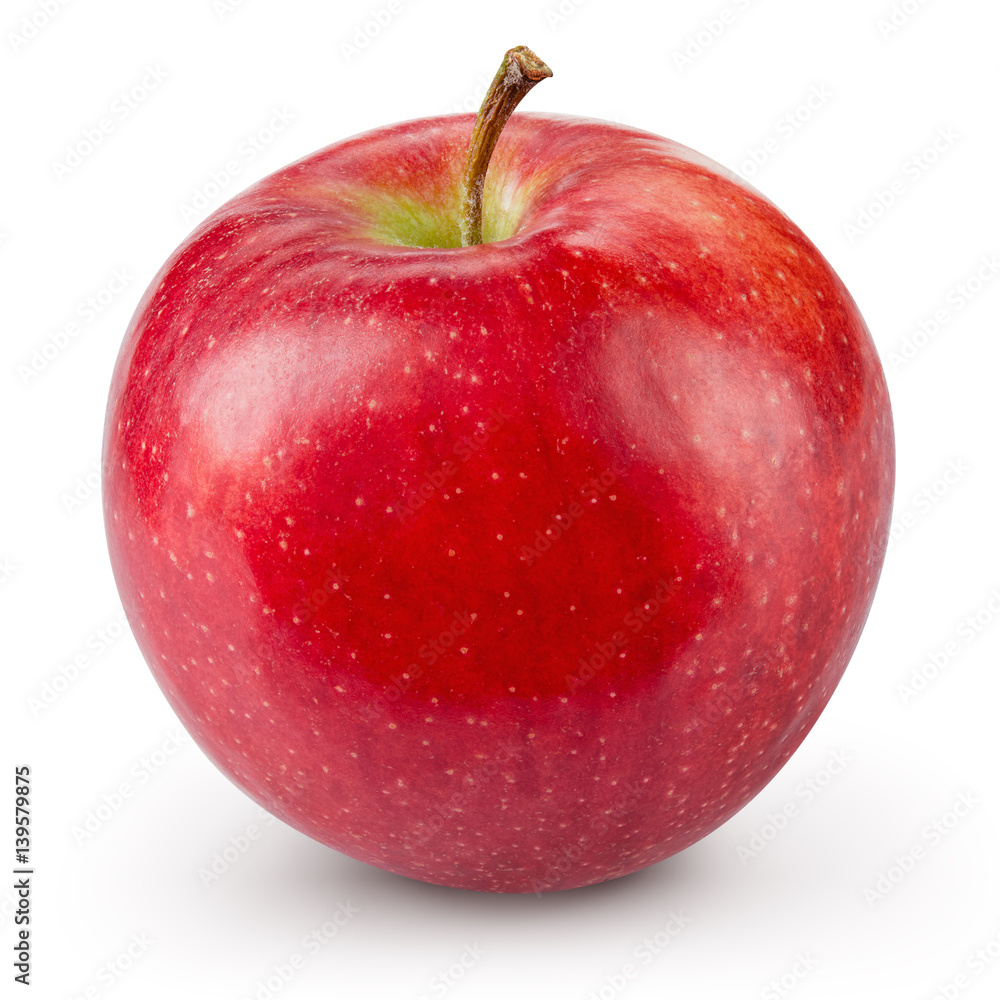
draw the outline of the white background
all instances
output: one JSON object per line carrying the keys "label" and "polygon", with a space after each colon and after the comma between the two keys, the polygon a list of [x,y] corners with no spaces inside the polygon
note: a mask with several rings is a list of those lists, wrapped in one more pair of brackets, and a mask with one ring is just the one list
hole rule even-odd
{"label": "white background", "polygon": [[[996,721],[1000,594],[997,443],[1000,281],[988,261],[1000,252],[997,114],[1000,14],[994,0],[740,0],[682,3],[618,0],[546,1],[397,0],[362,49],[353,39],[386,0],[68,1],[28,39],[23,17],[45,21],[42,1],[4,0],[0,23],[0,91],[4,96],[0,237],[2,500],[0,599],[3,632],[2,775],[25,762],[33,767],[33,996],[141,998],[497,997],[613,997],[990,998],[1000,995],[1000,734]],[[898,462],[893,544],[867,628],[845,678],[816,727],[778,777],[734,819],[685,853],[622,881],[539,897],[460,892],[393,876],[334,853],[260,813],[194,746],[171,737],[179,726],[119,619],[120,607],[104,543],[97,470],[109,377],[130,313],[161,262],[193,226],[237,189],[330,142],[388,122],[475,107],[505,48],[528,43],[555,69],[522,106],[623,121],[678,140],[745,174],[805,230],[847,283],[870,326],[886,367],[896,422]],[[104,116],[114,123],[99,145],[66,172],[55,168]],[[0,891],[4,981],[11,981],[12,893],[5,876]],[[77,333],[29,380],[18,370],[73,321]],[[303,939],[332,919],[339,902],[358,911],[331,941],[306,949]],[[687,925],[648,963],[635,950],[666,926],[672,911]],[[249,848],[211,883],[198,876],[234,839]],[[166,75],[122,118],[118,95],[152,81]],[[241,168],[221,194],[212,194],[212,174],[234,158]],[[61,670],[83,653],[87,664],[71,682]],[[286,983],[275,973],[299,954],[302,965]],[[105,290],[100,312],[87,319],[87,300]],[[0,855],[13,862],[12,816]],[[900,693],[916,673],[926,681],[919,694]],[[462,979],[438,979],[466,955]],[[627,961],[639,968],[635,979],[615,979]],[[768,816],[793,813],[779,833]]]}

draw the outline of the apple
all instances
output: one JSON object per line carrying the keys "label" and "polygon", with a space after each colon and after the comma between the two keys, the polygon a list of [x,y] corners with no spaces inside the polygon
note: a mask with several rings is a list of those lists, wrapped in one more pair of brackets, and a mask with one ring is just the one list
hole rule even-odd
{"label": "apple", "polygon": [[517,99],[549,71],[526,49],[510,50],[479,115],[447,115],[390,125],[338,142],[271,175],[229,201],[183,241],[145,291],[121,347],[110,390],[103,455],[105,518],[111,561],[128,619],[151,671],[185,727],[213,762],[253,800],[310,837],[369,864],[430,883],[496,892],[538,892],[583,886],[637,871],[679,852],[729,819],[767,784],[809,732],[844,672],[868,615],[888,540],[895,448],[886,384],[872,339],[854,301],[820,252],[784,214],[736,175],[687,147],[630,126],[548,113],[511,114]]}

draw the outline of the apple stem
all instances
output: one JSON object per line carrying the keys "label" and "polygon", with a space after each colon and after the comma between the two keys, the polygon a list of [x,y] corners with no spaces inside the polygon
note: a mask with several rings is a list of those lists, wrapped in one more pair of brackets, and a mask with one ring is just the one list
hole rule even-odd
{"label": "apple stem", "polygon": [[552,76],[552,70],[527,47],[522,45],[508,50],[484,98],[472,130],[462,184],[462,197],[460,223],[462,246],[476,245],[483,243],[482,224],[482,201],[485,178],[491,157],[501,132],[519,102],[540,80]]}

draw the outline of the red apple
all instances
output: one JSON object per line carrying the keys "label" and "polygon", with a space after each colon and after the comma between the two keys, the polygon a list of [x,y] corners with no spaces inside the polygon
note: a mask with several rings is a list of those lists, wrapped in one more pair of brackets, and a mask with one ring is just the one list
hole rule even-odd
{"label": "red apple", "polygon": [[222,207],[185,240],[149,286],[130,325],[112,381],[104,443],[105,516],[112,563],[127,615],[149,666],[184,725],[217,766],[253,799],[296,828],[339,851],[399,874],[445,885],[509,893],[569,888],[611,879],[666,859],[725,822],[766,785],[811,729],[847,665],[869,611],[886,547],[894,474],[893,430],[884,377],[869,333],[850,295],[813,243],[771,203],[727,169],[664,137],[607,122],[548,114],[515,114],[497,143],[484,193],[484,243],[461,246],[458,206],[473,115],[449,115],[388,126],[336,143],[268,177]]}

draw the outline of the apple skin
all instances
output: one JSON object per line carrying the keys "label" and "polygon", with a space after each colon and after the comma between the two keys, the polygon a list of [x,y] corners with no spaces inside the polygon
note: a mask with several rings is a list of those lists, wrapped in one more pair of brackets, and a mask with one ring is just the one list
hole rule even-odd
{"label": "apple skin", "polygon": [[456,247],[458,186],[474,115],[453,115],[396,124],[341,141],[266,178],[213,213],[170,257],[141,300],[116,363],[107,413],[103,463],[105,517],[111,560],[128,619],[154,676],[188,731],[217,766],[255,801],[312,838],[380,868],[441,885],[500,892],[563,890],[615,878],[664,860],[722,825],[765,786],[806,736],[840,680],[867,618],[886,549],[894,481],[894,440],[886,384],[871,337],[849,293],[812,243],[786,216],[737,176],[690,149],[640,130],[588,119],[525,112],[513,116],[497,144],[486,189],[486,244]]}

